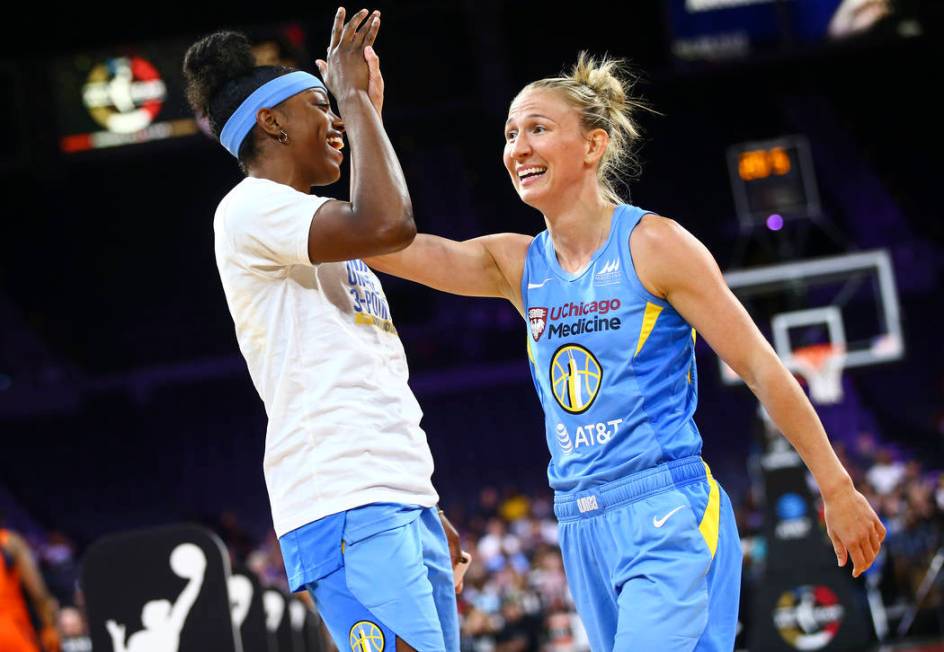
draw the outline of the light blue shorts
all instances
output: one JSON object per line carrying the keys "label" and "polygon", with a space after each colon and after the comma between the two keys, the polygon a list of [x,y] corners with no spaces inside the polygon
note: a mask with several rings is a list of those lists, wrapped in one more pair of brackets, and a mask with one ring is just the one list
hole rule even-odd
{"label": "light blue shorts", "polygon": [[730,499],[698,456],[664,464],[588,491],[555,495],[555,511],[560,524],[560,541],[568,583],[594,652],[641,650],[658,650],[662,652],[732,652],[736,633],[742,554]]}
{"label": "light blue shorts", "polygon": [[436,508],[391,504],[371,504],[317,520],[282,536],[280,542],[291,591],[305,587],[311,594],[322,617],[339,649],[360,652],[394,652],[398,637],[420,652],[459,652],[458,618],[451,562],[447,540]]}

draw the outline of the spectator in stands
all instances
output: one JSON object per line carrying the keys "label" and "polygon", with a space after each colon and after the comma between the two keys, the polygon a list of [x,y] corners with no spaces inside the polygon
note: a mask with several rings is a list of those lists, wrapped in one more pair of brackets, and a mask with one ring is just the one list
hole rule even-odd
{"label": "spectator in stands", "polygon": [[92,649],[86,622],[82,611],[75,607],[65,607],[60,610],[58,625],[61,636],[61,652],[90,652]]}
{"label": "spectator in stands", "polygon": [[495,643],[494,641],[495,627],[491,617],[485,612],[472,606],[466,613],[461,623],[460,640],[460,648],[462,652],[493,652]]}
{"label": "spectator in stands", "polygon": [[891,451],[885,447],[879,451],[876,457],[876,462],[867,473],[866,478],[879,494],[884,496],[890,494],[898,485],[902,481],[905,471],[904,465],[894,460]]}
{"label": "spectator in stands", "polygon": [[525,609],[520,596],[513,594],[503,600],[501,611],[503,623],[495,638],[496,642],[495,652],[538,652],[542,637],[542,619],[539,615],[528,613]]}
{"label": "spectator in stands", "polygon": [[53,529],[48,535],[45,542],[38,549],[38,554],[41,571],[51,593],[60,604],[65,604],[71,601],[74,592],[78,581],[79,571],[75,553],[75,546],[68,536],[62,532]]}
{"label": "spectator in stands", "polygon": [[590,652],[589,642],[581,621],[575,613],[565,610],[558,610],[549,613],[546,620],[546,644],[544,648],[545,652]]}

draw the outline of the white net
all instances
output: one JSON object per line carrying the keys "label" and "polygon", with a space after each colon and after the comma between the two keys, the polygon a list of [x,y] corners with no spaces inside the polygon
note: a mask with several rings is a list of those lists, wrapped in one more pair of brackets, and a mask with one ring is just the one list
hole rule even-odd
{"label": "white net", "polygon": [[845,366],[846,354],[844,347],[834,344],[826,344],[812,345],[795,349],[790,356],[788,367],[793,371],[801,375],[808,385],[811,401],[817,404],[834,404],[840,402],[843,396],[841,379],[843,370]]}

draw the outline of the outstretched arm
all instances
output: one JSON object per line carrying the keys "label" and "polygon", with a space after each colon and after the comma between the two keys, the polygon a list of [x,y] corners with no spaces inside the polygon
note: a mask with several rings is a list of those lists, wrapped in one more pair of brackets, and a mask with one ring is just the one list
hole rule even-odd
{"label": "outstretched arm", "polygon": [[375,269],[446,292],[459,295],[485,297],[503,297],[512,302],[519,312],[523,312],[520,286],[527,249],[533,238],[522,234],[503,233],[483,236],[462,242],[420,233],[409,247],[393,254],[366,258],[365,262]]}
{"label": "outstretched arm", "polygon": [[835,454],[819,419],[801,387],[760,332],[747,312],[728,287],[716,262],[701,242],[672,220],[648,215],[631,235],[631,250],[641,281],[650,292],[667,300],[704,338],[715,351],[747,384],[763,405],[773,421],[795,448],[817,481],[825,503],[827,532],[833,544],[839,565],[844,566],[850,554],[854,563],[853,576],[860,576],[874,561],[886,531],[867,501],[854,487],[850,477]]}

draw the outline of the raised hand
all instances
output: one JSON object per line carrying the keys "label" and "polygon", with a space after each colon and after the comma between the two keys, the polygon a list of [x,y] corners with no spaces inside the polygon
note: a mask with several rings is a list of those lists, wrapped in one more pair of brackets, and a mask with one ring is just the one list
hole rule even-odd
{"label": "raised hand", "polygon": [[402,170],[379,113],[383,98],[378,59],[372,49],[380,24],[379,12],[360,11],[346,24],[344,9],[340,8],[335,18],[326,60],[316,61],[328,89],[334,97],[353,154],[350,158],[351,202],[329,202],[321,209],[309,232],[309,258],[313,263],[347,260],[385,254],[403,249],[413,241],[416,230],[409,193]]}
{"label": "raised hand", "polygon": [[384,97],[384,81],[380,69],[379,57],[374,50],[372,46],[365,47],[365,55],[368,66],[369,72],[368,92],[371,102],[379,114],[382,114],[382,109]]}
{"label": "raised hand", "polygon": [[370,72],[364,50],[373,46],[380,25],[380,11],[368,12],[365,8],[359,11],[345,24],[345,10],[341,6],[336,14],[328,49],[326,60],[317,60],[316,63],[330,92],[341,102],[349,93],[360,91],[369,92]]}

